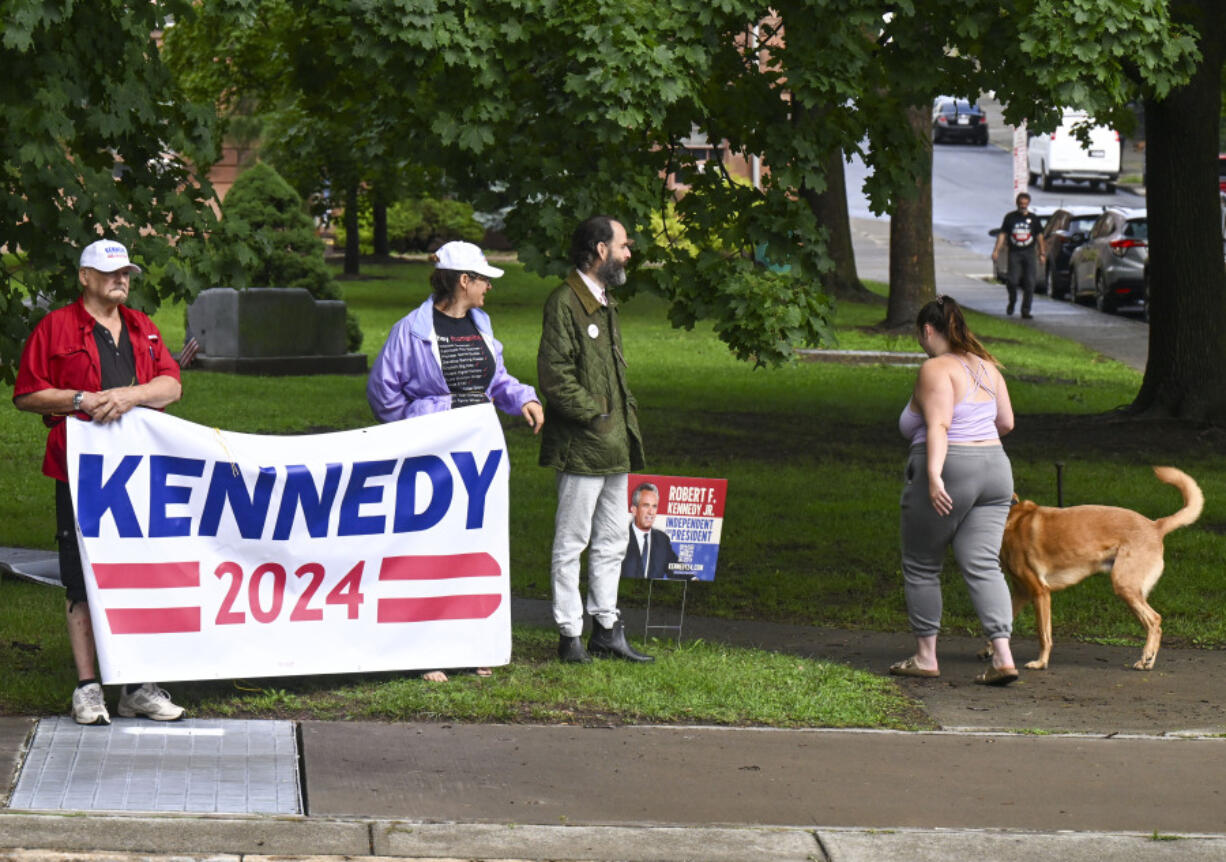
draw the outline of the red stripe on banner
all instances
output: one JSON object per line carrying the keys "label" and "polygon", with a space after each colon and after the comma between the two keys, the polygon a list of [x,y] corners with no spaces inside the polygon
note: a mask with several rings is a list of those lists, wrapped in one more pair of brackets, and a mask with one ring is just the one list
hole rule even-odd
{"label": "red stripe on banner", "polygon": [[113,634],[163,634],[199,632],[201,628],[201,607],[176,607],[143,609],[131,608],[106,609],[107,619]]}
{"label": "red stripe on banner", "polygon": [[500,565],[490,554],[482,552],[450,555],[428,556],[396,556],[383,558],[378,580],[430,580],[469,577],[484,577],[501,575]]}
{"label": "red stripe on banner", "polygon": [[444,620],[480,619],[488,618],[501,605],[502,597],[498,594],[481,594],[477,595],[460,595],[420,598],[385,598],[378,601],[377,623],[422,622]]}
{"label": "red stripe on banner", "polygon": [[97,585],[101,589],[138,589],[196,587],[200,586],[199,562],[173,562],[169,563],[136,563],[96,564],[92,566]]}

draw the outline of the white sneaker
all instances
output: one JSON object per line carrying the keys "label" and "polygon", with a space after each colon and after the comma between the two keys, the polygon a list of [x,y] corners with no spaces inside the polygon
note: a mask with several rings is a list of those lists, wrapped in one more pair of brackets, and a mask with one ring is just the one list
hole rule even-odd
{"label": "white sneaker", "polygon": [[97,683],[92,683],[86,686],[75,688],[72,699],[72,717],[78,724],[87,725],[110,725],[110,717],[105,705],[102,686]]}
{"label": "white sneaker", "polygon": [[118,704],[117,711],[120,716],[129,718],[138,716],[144,716],[157,721],[172,721],[181,718],[184,712],[183,708],[174,704],[165,690],[153,683],[146,683],[130,693],[125,692],[121,694]]}

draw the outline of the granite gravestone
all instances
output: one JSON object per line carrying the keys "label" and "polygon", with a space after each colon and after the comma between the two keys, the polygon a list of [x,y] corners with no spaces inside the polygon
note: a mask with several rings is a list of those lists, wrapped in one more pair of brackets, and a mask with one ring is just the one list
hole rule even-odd
{"label": "granite gravestone", "polygon": [[243,289],[213,288],[202,291],[187,310],[188,327],[200,345],[193,366],[205,370],[268,375],[296,375],[338,373],[367,373],[366,354],[346,352],[346,305],[341,300],[317,300],[304,288],[257,287]]}

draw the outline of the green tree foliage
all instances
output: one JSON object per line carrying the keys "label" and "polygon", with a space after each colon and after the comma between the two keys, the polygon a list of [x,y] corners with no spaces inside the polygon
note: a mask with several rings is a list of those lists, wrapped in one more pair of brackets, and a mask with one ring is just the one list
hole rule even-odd
{"label": "green tree foliage", "polygon": [[[307,289],[318,299],[339,300],[343,296],[324,259],[324,244],[315,232],[314,222],[296,191],[269,165],[259,162],[240,175],[226,196],[222,220],[212,242],[218,270],[231,287],[298,287]],[[351,312],[347,312],[349,350],[356,350],[361,344],[361,333]]]}
{"label": "green tree foliage", "polygon": [[[378,15],[383,2],[348,3],[341,0],[301,3],[290,0],[208,0],[194,4],[167,36],[167,60],[185,90],[197,98],[214,102],[222,118],[230,120],[257,113],[262,127],[261,157],[278,169],[319,215],[330,215],[339,208],[355,218],[364,189],[378,188],[386,200],[414,190],[411,157],[421,145],[412,118],[412,79],[391,80],[365,56],[370,46],[356,45],[352,15]],[[345,273],[358,273],[357,246],[346,249]]]}
{"label": "green tree foliage", "polygon": [[[431,67],[404,71],[420,81],[428,74],[436,85],[416,87],[414,105],[419,121],[438,142],[444,168],[482,211],[511,205],[506,227],[523,261],[537,272],[562,274],[570,232],[578,221],[598,211],[619,217],[635,236],[640,261],[628,287],[649,289],[671,300],[670,318],[679,327],[710,319],[731,350],[742,358],[770,363],[789,360],[794,346],[828,339],[828,303],[817,282],[826,262],[822,238],[809,207],[794,194],[804,177],[820,183],[820,145],[809,142],[792,154],[762,152],[772,166],[761,190],[739,183],[720,170],[693,171],[694,160],[679,143],[698,128],[715,143],[729,137],[735,150],[760,141],[764,130],[750,122],[758,136],[752,139],[724,119],[734,105],[762,107],[787,126],[788,112],[781,72],[758,68],[745,41],[749,26],[768,10],[743,2],[696,3],[685,0],[607,4],[505,0],[478,7],[449,2],[427,17],[393,4],[355,20],[357,40],[395,78],[418,58],[429,58]],[[695,179],[671,215],[674,197],[666,176],[687,165]],[[761,246],[777,271],[755,262],[754,249]],[[656,236],[648,230],[653,222],[679,228]]]}
{"label": "green tree foliage", "polygon": [[[797,343],[815,343],[827,336],[827,303],[816,283],[825,259],[812,214],[785,183],[758,192],[715,173],[683,199],[679,212],[685,237],[654,236],[644,230],[671,199],[664,175],[687,158],[677,144],[697,124],[718,140],[724,131],[704,123],[711,115],[702,98],[716,92],[727,70],[713,65],[717,53],[727,65],[743,66],[745,25],[767,11],[741,2],[698,4],[686,0],[592,4],[569,0],[495,0],[478,4],[322,0],[299,12],[285,0],[205,0],[196,17],[181,24],[182,52],[176,62],[198,95],[210,92],[220,100],[249,92],[283,113],[285,133],[274,136],[278,158],[320,174],[310,149],[339,145],[362,165],[414,162],[441,169],[479,210],[492,211],[509,205],[508,228],[524,260],[539,272],[563,272],[570,231],[580,219],[605,210],[628,224],[648,265],[637,270],[636,283],[672,299],[672,318],[680,326],[711,318],[736,355],[767,362],[784,361]],[[753,248],[766,243],[768,260],[788,266],[774,274],[754,263]],[[352,181],[327,175],[333,191]]]}
{"label": "green tree foliage", "polygon": [[[624,220],[636,239],[637,267],[627,290],[648,289],[670,299],[672,321],[681,327],[709,319],[736,356],[766,363],[787,361],[796,345],[826,341],[829,303],[818,286],[830,263],[816,204],[839,154],[859,153],[872,169],[866,191],[876,211],[895,213],[899,201],[920,195],[929,161],[926,142],[904,119],[939,93],[968,96],[992,88],[1007,102],[1007,119],[1052,128],[1063,105],[1078,104],[1109,121],[1122,119],[1125,100],[1140,91],[1161,95],[1186,80],[1195,56],[1195,25],[1171,12],[1192,0],[928,0],[778,0],[769,6],[742,0],[625,0],[617,4],[554,0],[319,0],[300,13],[285,0],[202,0],[200,20],[208,34],[194,68],[223,65],[212,91],[305,94],[318,87],[299,123],[302,166],[311,148],[347,141],[360,162],[396,165],[404,158],[443,171],[463,197],[485,212],[510,206],[506,227],[526,265],[539,272],[561,274],[573,224],[596,211]],[[735,181],[722,169],[694,172],[694,157],[680,144],[696,130],[742,154],[760,154],[768,168],[760,189]],[[679,200],[665,178],[680,168],[695,179]],[[328,111],[343,119],[326,135],[315,119]]]}
{"label": "green tree foliage", "polygon": [[105,234],[124,243],[145,269],[145,276],[134,281],[131,303],[150,311],[164,299],[188,297],[209,282],[203,237],[213,224],[210,186],[192,173],[191,163],[210,164],[216,157],[211,108],[194,106],[180,95],[161,60],[154,36],[187,2],[132,3],[110,0],[85,3],[56,0],[0,0],[0,175],[0,247],[6,252],[0,271],[0,373],[11,381],[24,339],[47,305],[60,305],[78,296],[77,265],[80,248]]}

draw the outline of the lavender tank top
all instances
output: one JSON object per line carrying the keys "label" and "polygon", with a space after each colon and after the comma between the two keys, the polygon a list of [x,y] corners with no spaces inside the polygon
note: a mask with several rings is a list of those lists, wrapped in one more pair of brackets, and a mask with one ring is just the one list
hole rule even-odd
{"label": "lavender tank top", "polygon": [[[996,428],[997,407],[994,391],[983,382],[988,372],[984,363],[981,359],[975,372],[963,361],[959,359],[971,382],[965,397],[954,406],[952,419],[948,434],[948,442],[953,443],[999,439],[999,434]],[[899,429],[902,435],[910,440],[913,445],[926,442],[926,425],[923,415],[913,411],[909,399],[899,418]],[[980,402],[969,400],[981,389],[994,397],[988,400]]]}

